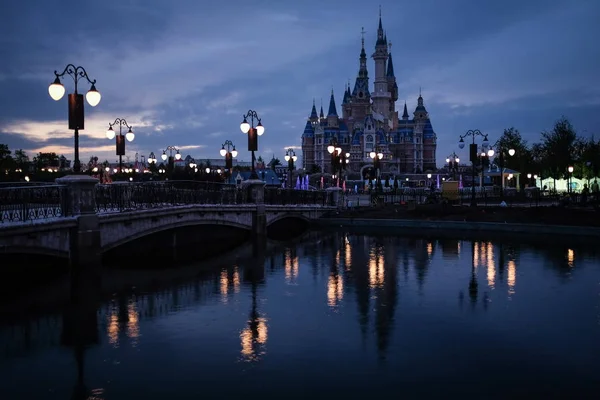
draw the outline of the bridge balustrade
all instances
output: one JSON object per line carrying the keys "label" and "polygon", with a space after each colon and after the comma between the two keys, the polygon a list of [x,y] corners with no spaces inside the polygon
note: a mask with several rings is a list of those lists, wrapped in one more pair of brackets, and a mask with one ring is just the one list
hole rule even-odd
{"label": "bridge balustrade", "polygon": [[112,184],[95,186],[97,212],[114,212],[168,207],[185,205],[204,204],[242,204],[247,203],[246,193],[232,185],[210,182],[184,181],[173,181],[169,182],[155,182]]}
{"label": "bridge balustrade", "polygon": [[332,205],[331,193],[323,191],[313,191],[277,188],[276,189],[270,188],[265,188],[265,193],[264,202],[268,205],[314,205],[327,206]]}
{"label": "bridge balustrade", "polygon": [[0,223],[45,219],[63,216],[67,214],[66,186],[60,185],[25,185],[14,187],[0,187]]}
{"label": "bridge balustrade", "polygon": [[[189,205],[226,205],[247,204],[255,202],[248,190],[232,185],[213,182],[185,181],[162,181],[160,182],[118,182],[110,184],[96,184],[93,188],[93,195],[90,201],[91,210],[95,209],[99,213],[131,211]],[[73,197],[72,187],[65,184],[56,184],[52,185],[29,185],[9,187],[0,187],[0,223],[17,222],[55,218],[71,215],[72,207],[77,207],[79,197]],[[325,191],[310,191],[275,188],[264,188],[264,203],[268,205],[300,205],[333,206],[333,194]]]}

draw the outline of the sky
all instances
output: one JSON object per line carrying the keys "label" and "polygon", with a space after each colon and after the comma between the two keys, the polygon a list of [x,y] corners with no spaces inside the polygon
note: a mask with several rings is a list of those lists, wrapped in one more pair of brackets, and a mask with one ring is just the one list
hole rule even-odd
{"label": "sky", "polygon": [[[398,109],[406,101],[412,114],[420,89],[438,139],[438,167],[452,151],[462,154],[457,145],[459,135],[470,129],[481,129],[494,142],[506,128],[515,126],[530,143],[539,141],[540,131],[549,130],[562,115],[570,119],[581,136],[600,138],[600,49],[595,38],[600,37],[600,2],[596,0],[388,0],[379,2],[324,0],[285,1],[133,0],[78,1],[75,8],[71,0],[27,0],[9,3],[0,15],[0,143],[26,150],[31,156],[40,151],[52,151],[73,157],[73,132],[68,130],[66,97],[55,103],[47,93],[55,71],[62,72],[67,64],[83,65],[103,97],[98,107],[86,106],[85,130],[80,133],[81,160],[86,163],[91,155],[115,163],[115,142],[104,135],[109,123],[121,117],[134,127],[135,140],[127,145],[127,155],[132,162],[136,153],[147,156],[152,150],[157,156],[168,146],[175,146],[196,159],[217,158],[223,141],[232,140],[241,154],[237,158],[248,162],[247,137],[238,129],[244,113],[255,109],[266,129],[259,139],[259,155],[282,159],[286,148],[296,147],[300,156],[301,135],[314,99],[327,110],[329,95],[333,87],[339,115],[344,85],[358,74],[361,30],[364,26],[367,55],[374,51],[379,9],[392,51],[399,92]],[[368,61],[371,89],[373,84],[374,66],[372,58]],[[73,80],[63,79],[68,94],[74,90]],[[80,82],[80,93],[87,91],[90,85]]]}

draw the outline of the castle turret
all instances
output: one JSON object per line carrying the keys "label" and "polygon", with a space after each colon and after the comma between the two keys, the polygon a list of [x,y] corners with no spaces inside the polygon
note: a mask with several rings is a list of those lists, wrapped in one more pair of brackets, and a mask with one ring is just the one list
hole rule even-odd
{"label": "castle turret", "polygon": [[336,107],[333,89],[332,88],[330,99],[328,112],[327,119],[327,126],[330,127],[339,127],[338,123],[339,117],[337,113],[337,109]]}

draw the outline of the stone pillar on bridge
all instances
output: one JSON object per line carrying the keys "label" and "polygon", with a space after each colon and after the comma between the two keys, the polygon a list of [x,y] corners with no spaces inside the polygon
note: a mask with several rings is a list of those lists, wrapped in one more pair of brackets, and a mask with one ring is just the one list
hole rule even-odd
{"label": "stone pillar on bridge", "polygon": [[331,205],[334,206],[338,207],[338,208],[343,206],[342,201],[343,203],[343,189],[339,187],[335,186],[334,187],[330,187],[326,189],[326,192],[330,193],[331,199]]}
{"label": "stone pillar on bridge", "polygon": [[242,183],[242,189],[247,193],[248,203],[256,204],[256,209],[253,213],[252,222],[252,232],[254,237],[266,237],[266,216],[264,200],[265,186],[265,182],[261,180],[247,180]]}
{"label": "stone pillar on bridge", "polygon": [[99,271],[101,264],[101,236],[94,192],[94,188],[99,183],[98,179],[83,175],[69,175],[56,179],[56,183],[67,186],[66,194],[63,203],[66,217],[76,217],[77,225],[70,233],[70,249],[69,254],[71,270],[71,279],[72,285],[71,290],[72,300],[81,301],[90,294],[99,282]]}

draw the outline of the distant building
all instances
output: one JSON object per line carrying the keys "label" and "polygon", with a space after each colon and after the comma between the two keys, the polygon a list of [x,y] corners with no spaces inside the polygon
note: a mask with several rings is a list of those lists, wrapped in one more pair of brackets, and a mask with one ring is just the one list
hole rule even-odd
{"label": "distant building", "polygon": [[350,153],[349,171],[365,176],[365,170],[373,165],[369,154],[373,151],[385,154],[381,162],[381,170],[390,174],[409,173],[423,173],[436,170],[436,134],[433,129],[429,115],[424,105],[423,97],[419,94],[416,107],[411,118],[405,102],[402,115],[399,119],[396,103],[399,97],[391,51],[391,46],[384,31],[380,14],[375,50],[372,56],[375,62],[375,75],[373,92],[370,91],[366,55],[363,36],[359,62],[359,70],[353,89],[348,85],[345,89],[341,106],[342,118],[338,114],[333,89],[330,97],[328,113],[325,117],[322,105],[318,115],[314,100],[302,137],[302,167],[310,172],[317,165],[322,172],[331,172],[331,156],[326,149],[334,139],[345,153]]}

